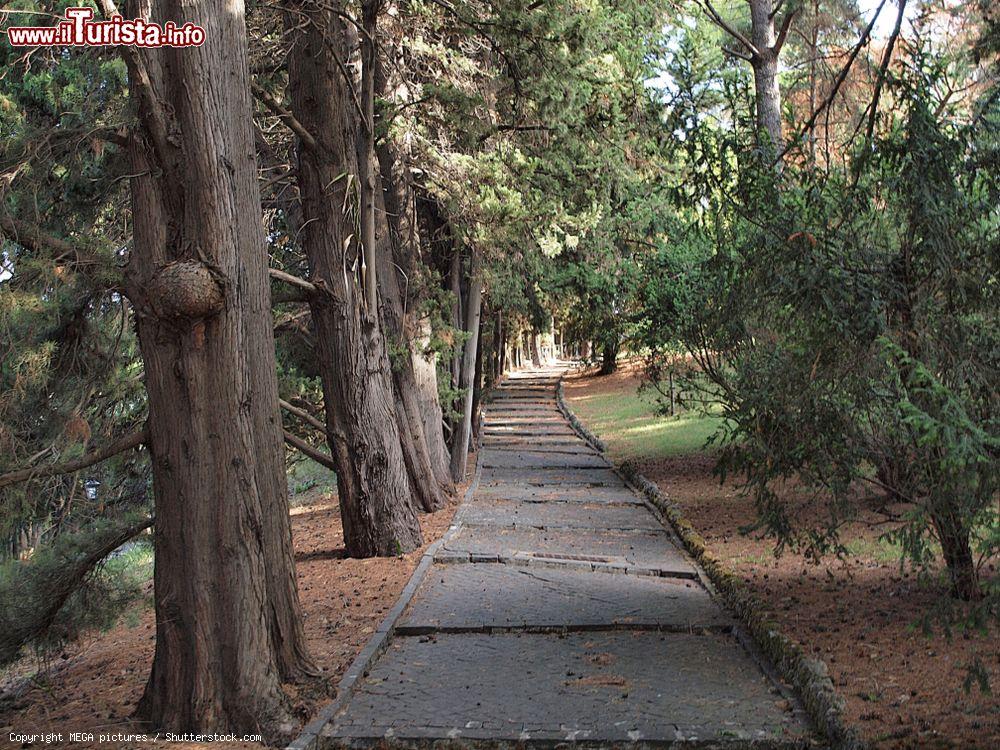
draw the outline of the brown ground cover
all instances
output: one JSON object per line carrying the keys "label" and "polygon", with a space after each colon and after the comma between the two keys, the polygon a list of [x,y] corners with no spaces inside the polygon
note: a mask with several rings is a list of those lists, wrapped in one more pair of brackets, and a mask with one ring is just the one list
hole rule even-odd
{"label": "brown ground cover", "polygon": [[[942,597],[943,587],[920,585],[914,572],[902,569],[891,548],[878,539],[888,528],[886,515],[875,507],[863,511],[859,520],[844,530],[844,541],[853,553],[844,560],[829,559],[816,566],[789,552],[775,559],[773,542],[740,533],[740,528],[755,518],[752,501],[731,484],[721,485],[712,472],[714,457],[704,452],[676,457],[632,456],[640,471],[678,505],[715,554],[749,585],[783,633],[828,666],[833,682],[847,703],[846,716],[880,750],[911,748],[1000,748],[1000,703],[997,696],[962,690],[967,665],[977,656],[988,669],[995,692],[1000,690],[1000,629],[994,627],[987,636],[928,637],[912,625]],[[634,392],[640,382],[637,368],[629,367],[607,377],[574,375],[565,383],[568,403],[605,391]],[[984,574],[996,574],[996,563],[985,565]],[[623,446],[611,445],[612,452],[620,454]]]}
{"label": "brown ground cover", "polygon": [[[155,745],[119,742],[68,742],[68,732],[111,733],[136,734],[145,731],[130,718],[145,684],[154,651],[154,615],[148,606],[110,631],[92,635],[66,649],[62,655],[27,682],[24,678],[39,667],[26,659],[0,689],[0,747],[22,747],[10,742],[10,733],[62,733],[65,742],[34,747],[96,747],[133,748]],[[292,526],[300,595],[305,617],[305,630],[311,652],[331,687],[335,685],[391,608],[418,563],[424,550],[446,531],[467,484],[462,486],[451,505],[439,512],[419,516],[425,545],[414,552],[394,558],[350,559],[343,558],[343,534],[335,497],[326,497],[322,503],[292,510]],[[313,692],[295,695],[295,711],[302,724],[333,695]],[[257,743],[170,743],[171,748],[261,748]]]}

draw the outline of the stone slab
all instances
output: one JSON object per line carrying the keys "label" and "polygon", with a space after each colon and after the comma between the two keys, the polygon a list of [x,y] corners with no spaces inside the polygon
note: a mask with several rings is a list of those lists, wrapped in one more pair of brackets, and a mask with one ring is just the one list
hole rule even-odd
{"label": "stone slab", "polygon": [[482,501],[474,500],[459,511],[459,521],[466,525],[507,527],[566,528],[602,529],[611,530],[662,530],[662,526],[657,519],[644,508],[639,506],[604,505],[584,503],[528,503],[499,500]]}
{"label": "stone slab", "polygon": [[553,469],[576,468],[607,468],[608,464],[606,460],[594,451],[589,454],[557,454],[550,452],[508,451],[499,451],[492,449],[485,449],[480,459],[484,468],[544,468]]}
{"label": "stone slab", "polygon": [[668,533],[662,530],[632,531],[627,532],[603,530],[573,529],[569,530],[516,528],[463,527],[439,549],[441,555],[458,554],[505,557],[513,557],[517,552],[531,551],[540,559],[564,560],[568,563],[573,558],[585,559],[594,557],[621,558],[633,569],[657,570],[667,575],[695,577],[695,570],[681,552],[674,546]]}
{"label": "stone slab", "polygon": [[363,681],[359,681],[353,699],[324,732],[327,741],[404,740],[408,738],[464,740],[485,739],[516,742],[572,740],[609,743],[754,740],[793,745],[807,730],[731,636],[613,632],[607,633],[463,635],[397,639]]}
{"label": "stone slab", "polygon": [[584,441],[572,442],[561,442],[557,443],[549,442],[536,442],[524,440],[491,440],[484,441],[484,448],[495,451],[516,452],[529,450],[535,453],[543,453],[555,455],[600,455]]}
{"label": "stone slab", "polygon": [[602,504],[631,505],[644,505],[643,500],[624,486],[613,487],[609,486],[573,485],[568,484],[539,486],[535,485],[520,485],[499,484],[480,486],[476,496],[482,500],[498,499],[525,502],[554,502],[571,503],[576,502]]}
{"label": "stone slab", "polygon": [[579,436],[568,423],[550,423],[543,425],[534,426],[526,424],[515,425],[511,424],[492,424],[486,423],[484,428],[486,436],[498,436],[502,435],[523,437],[540,436]]}
{"label": "stone slab", "polygon": [[510,399],[514,400],[519,399],[553,400],[555,396],[555,389],[528,388],[522,389],[502,389],[496,392],[493,397],[493,402],[501,402]]}
{"label": "stone slab", "polygon": [[[434,566],[428,573],[397,627],[404,634],[439,630],[462,631],[501,628],[550,628],[589,629],[604,626],[624,626],[699,632],[703,630],[730,628],[733,622],[696,581],[643,576],[611,575],[574,569],[523,567],[510,564],[465,563]],[[619,558],[623,574],[626,560]]]}
{"label": "stone slab", "polygon": [[555,485],[559,484],[578,485],[613,486],[625,487],[623,480],[609,468],[484,468],[482,472],[481,484],[509,483],[513,485]]}
{"label": "stone slab", "polygon": [[509,426],[542,425],[567,424],[563,416],[554,414],[550,416],[514,416],[494,417],[487,415],[484,420],[484,424],[488,426]]}
{"label": "stone slab", "polygon": [[492,444],[506,446],[512,445],[530,447],[530,446],[555,445],[585,446],[589,449],[590,445],[575,433],[567,434],[548,434],[522,435],[515,432],[496,434],[487,432],[483,438],[484,444],[488,446]]}

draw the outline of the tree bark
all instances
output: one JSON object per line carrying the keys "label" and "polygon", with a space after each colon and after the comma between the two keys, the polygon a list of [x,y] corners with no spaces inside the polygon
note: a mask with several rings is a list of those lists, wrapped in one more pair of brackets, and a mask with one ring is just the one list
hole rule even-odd
{"label": "tree bark", "polygon": [[[359,260],[357,244],[349,240],[351,221],[345,213],[353,202],[345,172],[353,171],[357,122],[335,55],[348,59],[340,7],[299,5],[288,23],[298,34],[289,59],[289,82],[293,114],[316,139],[318,148],[300,147],[297,174],[305,221],[301,237],[312,274],[312,282],[323,290],[310,301],[316,333],[331,455],[337,467],[338,490],[347,555],[358,557],[398,554],[418,547],[422,539],[412,500],[412,490],[402,451],[388,352],[377,310],[365,306],[357,275],[351,271]],[[308,15],[310,22],[302,27],[300,12]]]}
{"label": "tree bark", "polygon": [[464,391],[462,398],[463,410],[453,438],[450,467],[452,479],[459,483],[465,476],[470,438],[474,391],[473,382],[478,344],[482,298],[481,257],[476,248],[472,248],[471,254],[465,329],[469,334],[465,343],[462,357],[460,386]]}
{"label": "tree bark", "polygon": [[775,45],[775,36],[774,17],[772,11],[772,0],[750,0],[751,14],[751,39],[757,51],[752,57],[751,64],[754,74],[756,110],[758,132],[766,133],[770,143],[766,146],[774,155],[779,154],[783,148],[781,113],[781,98],[778,80],[778,54],[780,50]]}
{"label": "tree bark", "polygon": [[614,373],[617,368],[617,357],[619,349],[619,344],[615,339],[604,343],[602,351],[602,362],[600,374],[607,375]]}
{"label": "tree bark", "polygon": [[[392,364],[393,378],[404,460],[420,506],[428,513],[441,508],[446,504],[446,497],[435,473],[424,431],[423,413],[418,400],[418,389],[412,366],[411,352],[405,331],[402,293],[396,277],[397,270],[391,262],[392,252],[390,247],[381,247],[378,256],[377,276],[383,304],[381,309],[386,328],[386,334],[398,355]],[[383,232],[383,245],[389,244],[388,232]],[[380,218],[385,216],[384,206],[380,212]]]}
{"label": "tree bark", "polygon": [[483,359],[484,343],[482,314],[480,314],[477,337],[478,341],[476,352],[473,380],[473,397],[470,438],[469,450],[473,449],[475,441],[479,436],[479,414],[482,396],[483,384]]}
{"label": "tree bark", "polygon": [[[438,397],[436,364],[423,356],[423,348],[429,340],[430,330],[425,331],[407,310],[417,308],[406,296],[397,279],[397,269],[387,261],[392,257],[409,279],[418,273],[420,241],[416,226],[414,198],[404,166],[387,138],[377,143],[376,150],[382,187],[382,210],[380,216],[389,230],[384,235],[392,246],[378,272],[385,279],[384,306],[383,312],[397,348],[409,355],[396,364],[398,390],[405,413],[400,417],[407,421],[414,445],[414,450],[423,474],[429,474],[440,488],[432,494],[422,493],[422,505],[428,511],[442,506],[445,499],[439,490],[450,492],[452,488],[444,439],[442,414]],[[382,60],[375,60],[375,92],[384,97],[389,84]]]}
{"label": "tree bark", "polygon": [[954,513],[944,512],[935,512],[932,509],[931,516],[938,534],[950,579],[952,596],[964,601],[979,601],[983,595],[974,556],[970,544],[970,533],[968,527],[959,520]]}
{"label": "tree bark", "polygon": [[140,127],[130,141],[134,245],[126,274],[126,290],[135,308],[149,407],[149,442],[155,499],[155,574],[156,644],[152,670],[137,711],[154,726],[181,731],[245,731],[256,727],[273,737],[290,714],[280,683],[314,672],[304,648],[289,521],[265,247],[253,141],[243,2],[210,0],[196,5],[167,0],[138,8],[153,21],[185,19],[211,30],[212,43],[180,50],[124,48],[132,95],[138,103]]}
{"label": "tree bark", "polygon": [[411,352],[411,356],[424,427],[424,431],[435,475],[443,486],[451,484],[447,445],[444,439],[443,425],[444,421],[438,391],[436,354],[425,355],[424,352],[430,339],[430,325],[427,320],[417,321],[417,333],[414,339],[415,346]]}
{"label": "tree bark", "polygon": [[530,352],[532,364],[536,367],[541,367],[542,361],[539,339],[540,339],[540,334],[533,329],[530,335]]}
{"label": "tree bark", "polygon": [[[461,277],[462,273],[462,261],[460,249],[456,245],[451,261],[449,277],[451,291],[453,295],[453,325],[457,332],[463,330],[463,305]],[[451,360],[452,386],[456,389],[460,387],[462,353],[460,348],[456,347]]]}

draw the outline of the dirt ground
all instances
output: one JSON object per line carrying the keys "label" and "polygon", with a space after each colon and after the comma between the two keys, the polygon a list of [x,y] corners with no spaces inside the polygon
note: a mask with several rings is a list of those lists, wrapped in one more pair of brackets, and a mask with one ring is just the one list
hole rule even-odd
{"label": "dirt ground", "polygon": [[[860,519],[844,530],[844,542],[857,553],[843,560],[829,559],[816,566],[789,552],[775,559],[773,542],[744,535],[739,529],[755,518],[753,503],[732,485],[722,485],[712,474],[714,459],[707,453],[668,458],[641,456],[633,459],[641,472],[678,505],[715,554],[740,575],[763,602],[773,620],[806,651],[827,664],[835,686],[847,702],[846,717],[879,750],[911,748],[1000,749],[1000,629],[994,627],[987,636],[928,637],[912,625],[942,597],[944,588],[920,585],[914,572],[904,570],[878,537],[888,529],[885,515],[874,509],[862,511]],[[627,367],[612,376],[574,376],[565,383],[568,401],[611,390],[634,391],[639,382],[637,369]],[[977,656],[989,672],[995,695],[963,691],[966,667]],[[996,562],[984,566],[984,575],[996,574]]]}
{"label": "dirt ground", "polygon": [[[260,744],[218,742],[210,744],[183,742],[138,743],[113,740],[101,744],[99,734],[137,734],[145,731],[130,718],[143,689],[153,656],[155,623],[152,608],[146,608],[132,623],[123,623],[107,633],[93,635],[67,649],[55,663],[26,686],[23,678],[14,692],[6,685],[0,703],[0,747],[104,747],[113,748],[168,747],[187,750],[197,748],[261,748]],[[450,506],[432,514],[419,515],[425,546],[396,558],[344,559],[342,526],[334,496],[320,504],[295,508],[292,512],[292,527],[300,598],[304,612],[306,636],[311,653],[331,686],[335,685],[396,601],[426,548],[445,533],[467,485],[462,485]],[[294,710],[303,724],[334,695],[332,686],[329,695],[295,695]],[[63,733],[63,743],[11,744],[10,733]],[[68,732],[93,733],[94,741],[69,742]]]}

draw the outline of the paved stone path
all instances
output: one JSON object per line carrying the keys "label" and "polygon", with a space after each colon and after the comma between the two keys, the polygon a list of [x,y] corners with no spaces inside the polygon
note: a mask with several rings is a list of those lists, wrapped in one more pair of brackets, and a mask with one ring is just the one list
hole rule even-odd
{"label": "paved stone path", "polygon": [[732,635],[733,621],[701,584],[697,570],[646,505],[572,428],[558,408],[555,391],[561,370],[549,369],[511,375],[487,409],[478,488],[463,507],[397,625],[387,648],[355,685],[320,737],[325,746],[429,745],[438,740],[460,745],[509,745],[666,746],[676,742],[688,747],[797,747],[808,743],[809,732],[796,703],[788,700]]}

